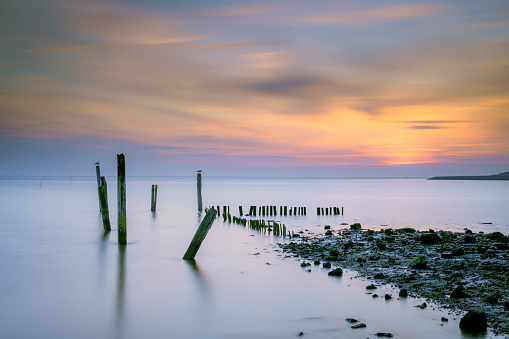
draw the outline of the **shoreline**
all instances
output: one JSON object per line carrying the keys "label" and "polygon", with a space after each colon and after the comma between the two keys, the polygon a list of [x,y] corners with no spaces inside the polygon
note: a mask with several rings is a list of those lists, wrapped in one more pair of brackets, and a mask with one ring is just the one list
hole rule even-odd
{"label": "shoreline", "polygon": [[339,267],[357,272],[360,276],[373,282],[375,289],[368,291],[376,295],[376,284],[391,284],[398,288],[407,290],[409,296],[425,298],[437,304],[442,308],[458,311],[482,310],[486,313],[489,326],[495,334],[509,336],[509,264],[506,260],[509,256],[509,238],[498,232],[486,234],[482,232],[474,233],[467,229],[463,232],[437,231],[432,230],[421,232],[411,228],[376,230],[360,229],[360,224],[354,224],[347,228],[332,230],[325,226],[325,233],[320,235],[299,233],[291,242],[275,244],[284,252],[283,258],[301,258],[301,266],[319,265],[326,268],[330,264],[331,271]]}

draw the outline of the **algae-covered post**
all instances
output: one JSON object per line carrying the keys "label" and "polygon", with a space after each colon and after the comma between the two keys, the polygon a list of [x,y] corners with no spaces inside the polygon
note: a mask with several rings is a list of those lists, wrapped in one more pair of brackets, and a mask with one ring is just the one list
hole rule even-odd
{"label": "algae-covered post", "polygon": [[101,179],[99,162],[97,162],[95,163],[96,169],[96,175],[98,191],[99,205],[99,209],[102,214],[102,209],[100,197],[100,193]]}
{"label": "algae-covered post", "polygon": [[119,244],[127,244],[126,214],[126,189],[125,166],[125,158],[124,154],[117,154],[117,193],[118,215],[118,240]]}
{"label": "algae-covered post", "polygon": [[202,184],[201,170],[198,170],[197,177],[197,189],[198,207],[198,211],[200,212],[203,210],[202,205],[202,196],[201,192]]}
{"label": "algae-covered post", "polygon": [[99,195],[101,208],[101,212],[103,223],[105,233],[111,231],[111,228],[109,216],[109,212],[107,196],[107,184],[104,176],[103,175],[100,179]]}
{"label": "algae-covered post", "polygon": [[157,191],[158,185],[152,185],[151,200],[151,211],[154,212],[156,211],[157,195]]}
{"label": "algae-covered post", "polygon": [[183,259],[188,260],[192,260],[195,256],[207,234],[212,224],[215,219],[217,211],[211,207],[208,211],[203,219],[200,224],[186,252],[183,257]]}
{"label": "algae-covered post", "polygon": [[239,206],[239,215],[242,216],[243,216],[243,210],[242,206]]}

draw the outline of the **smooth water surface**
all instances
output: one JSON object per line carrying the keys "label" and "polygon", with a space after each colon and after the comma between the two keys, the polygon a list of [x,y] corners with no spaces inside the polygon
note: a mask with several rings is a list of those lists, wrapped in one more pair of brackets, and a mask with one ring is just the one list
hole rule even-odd
{"label": "smooth water surface", "polygon": [[[310,273],[293,258],[282,259],[273,244],[277,241],[290,241],[217,220],[213,225],[193,263],[181,259],[200,221],[196,208],[196,183],[194,178],[127,178],[127,208],[128,246],[118,246],[116,236],[116,182],[108,177],[109,201],[113,232],[104,235],[99,213],[95,178],[26,178],[0,179],[0,326],[4,338],[295,338],[300,331],[313,338],[374,338],[375,332],[391,332],[398,338],[464,338],[458,327],[458,320],[440,310],[414,308],[423,300],[413,299],[388,301],[365,294],[366,281],[353,278],[353,272],[346,272],[342,278],[327,277],[327,270],[312,265]],[[341,223],[361,222],[364,228],[405,227],[463,230],[465,226],[475,231],[508,231],[508,182],[443,182],[408,179],[252,179],[203,178],[203,200],[205,206],[230,205],[232,214],[237,214],[240,204],[246,213],[250,205],[304,206],[308,208],[308,216],[271,217],[286,224],[291,231],[308,230],[315,233],[322,232],[325,223],[339,229]],[[345,214],[341,216],[316,216],[316,206],[344,206]],[[159,184],[157,213],[150,212],[151,184]],[[365,329],[352,330],[344,318],[357,318],[368,325]],[[440,322],[442,316],[450,317],[448,323]],[[386,290],[396,296],[398,291]]]}

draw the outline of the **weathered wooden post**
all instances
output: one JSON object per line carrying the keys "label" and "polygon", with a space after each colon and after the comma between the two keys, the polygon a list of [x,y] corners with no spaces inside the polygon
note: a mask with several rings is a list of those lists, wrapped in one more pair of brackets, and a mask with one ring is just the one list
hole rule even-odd
{"label": "weathered wooden post", "polygon": [[101,179],[99,162],[97,162],[95,163],[96,169],[96,176],[98,191],[99,205],[99,209],[102,215],[102,210],[100,194]]}
{"label": "weathered wooden post", "polygon": [[157,191],[158,185],[152,185],[151,203],[151,211],[154,212],[156,211],[157,195]]}
{"label": "weathered wooden post", "polygon": [[107,196],[107,184],[104,176],[103,175],[100,179],[99,195],[101,208],[101,212],[103,223],[105,233],[106,232],[110,232],[111,228],[109,216],[109,212]]}
{"label": "weathered wooden post", "polygon": [[242,206],[239,206],[239,215],[242,216],[243,216],[243,210]]}
{"label": "weathered wooden post", "polygon": [[117,154],[117,193],[118,215],[118,240],[119,244],[127,244],[126,214],[126,189],[125,166],[125,158],[124,154]]}
{"label": "weathered wooden post", "polygon": [[287,216],[287,206],[284,206],[284,215]]}
{"label": "weathered wooden post", "polygon": [[203,219],[200,224],[186,252],[182,258],[186,260],[191,260],[195,258],[196,254],[199,249],[209,230],[212,224],[215,219],[217,211],[213,208],[208,211]]}
{"label": "weathered wooden post", "polygon": [[317,207],[317,215],[320,215],[320,207]]}
{"label": "weathered wooden post", "polygon": [[344,210],[342,206],[341,209],[341,214],[344,215],[344,212],[343,214]]}
{"label": "weathered wooden post", "polygon": [[220,207],[218,204],[217,209],[217,215],[220,216]]}
{"label": "weathered wooden post", "polygon": [[203,209],[202,208],[202,193],[201,195],[202,183],[201,170],[199,170],[197,174],[197,190],[198,206],[198,210],[200,213]]}

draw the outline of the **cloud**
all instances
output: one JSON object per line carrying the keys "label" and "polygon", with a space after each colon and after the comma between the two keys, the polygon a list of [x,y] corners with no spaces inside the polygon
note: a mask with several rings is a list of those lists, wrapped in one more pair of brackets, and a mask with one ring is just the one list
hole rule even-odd
{"label": "cloud", "polygon": [[443,129],[448,127],[438,126],[420,125],[415,125],[413,126],[408,126],[407,128],[411,129],[424,130],[428,130]]}

